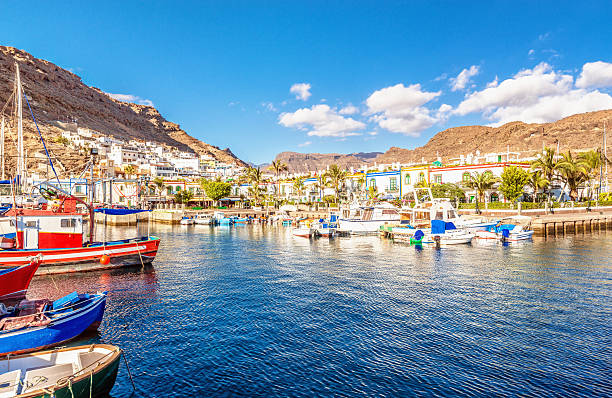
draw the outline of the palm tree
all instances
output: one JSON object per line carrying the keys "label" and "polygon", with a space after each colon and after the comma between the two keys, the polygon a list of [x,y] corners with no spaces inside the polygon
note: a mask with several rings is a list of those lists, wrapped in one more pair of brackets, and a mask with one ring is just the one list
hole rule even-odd
{"label": "palm tree", "polygon": [[317,177],[317,181],[315,184],[316,187],[319,191],[320,195],[320,199],[322,199],[323,195],[323,191],[328,185],[328,177],[326,173],[322,173]]}
{"label": "palm tree", "polygon": [[152,180],[155,190],[160,196],[163,191],[164,187],[165,187],[164,180],[162,177],[156,177],[156,178]]}
{"label": "palm tree", "polygon": [[300,201],[302,200],[302,196],[305,188],[304,181],[304,177],[299,177],[299,176],[294,179],[294,182],[293,187],[295,192],[298,196]]}
{"label": "palm tree", "polygon": [[343,170],[336,164],[332,164],[326,174],[328,175],[331,187],[334,188],[336,199],[336,203],[339,203],[340,193],[340,187],[344,182],[346,178],[347,172]]}
{"label": "palm tree", "polygon": [[365,197],[367,194],[366,181],[367,183],[366,175],[364,172],[357,180],[358,190],[359,188],[360,194],[363,187],[363,193]]}
{"label": "palm tree", "polygon": [[578,200],[578,189],[581,184],[588,180],[588,171],[584,163],[577,158],[573,157],[571,151],[562,154],[562,159],[558,162],[557,167],[562,181],[564,181],[565,187],[569,188],[570,192],[569,196],[572,201]]}
{"label": "palm tree", "polygon": [[543,151],[541,155],[537,160],[533,161],[531,165],[532,169],[540,170],[544,179],[548,181],[548,184],[542,188],[547,195],[550,201],[550,194],[549,187],[557,178],[557,171],[558,165],[557,156],[554,149],[546,147]]}
{"label": "palm tree", "polygon": [[259,168],[250,167],[246,171],[246,175],[248,180],[252,187],[249,189],[249,193],[253,196],[256,203],[259,204],[259,200],[261,195],[261,191],[260,184],[264,182],[263,174]]}
{"label": "palm tree", "polygon": [[590,195],[591,199],[595,191],[593,188],[598,177],[599,177],[601,165],[603,164],[603,158],[601,150],[591,150],[580,154],[578,157],[584,168],[587,175],[587,180],[591,189]]}
{"label": "palm tree", "polygon": [[276,200],[277,204],[279,202],[280,186],[280,181],[279,176],[281,172],[286,171],[288,170],[288,166],[280,160],[276,160],[278,161],[272,161],[272,163],[269,167],[269,169],[274,171],[276,176],[277,187],[276,194]]}
{"label": "palm tree", "polygon": [[499,181],[499,179],[493,176],[491,172],[486,171],[482,173],[474,172],[467,177],[463,184],[465,186],[468,188],[475,189],[477,194],[476,197],[476,210],[479,211],[478,206],[478,200],[482,198],[484,202],[484,195],[487,190],[491,189],[493,185]]}
{"label": "palm tree", "polygon": [[537,195],[540,190],[545,188],[549,185],[549,181],[543,177],[541,170],[535,170],[529,174],[529,179],[527,185],[531,187],[534,193],[534,202],[537,201]]}

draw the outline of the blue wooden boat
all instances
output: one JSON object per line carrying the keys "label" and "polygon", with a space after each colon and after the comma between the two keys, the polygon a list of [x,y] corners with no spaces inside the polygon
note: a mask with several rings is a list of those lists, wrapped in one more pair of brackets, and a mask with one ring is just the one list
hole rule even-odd
{"label": "blue wooden boat", "polygon": [[45,300],[24,300],[11,311],[0,317],[0,355],[30,352],[59,345],[77,337],[87,330],[97,330],[102,320],[106,302],[107,293],[87,294],[78,294],[74,292],[55,301]]}

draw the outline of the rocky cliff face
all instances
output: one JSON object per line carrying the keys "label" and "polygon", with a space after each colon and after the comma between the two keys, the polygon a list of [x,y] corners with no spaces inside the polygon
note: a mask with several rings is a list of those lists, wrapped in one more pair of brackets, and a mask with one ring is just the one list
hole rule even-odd
{"label": "rocky cliff face", "polygon": [[542,150],[542,146],[556,147],[558,139],[560,151],[575,150],[585,150],[599,148],[602,144],[603,122],[607,120],[607,126],[612,125],[612,110],[599,111],[573,115],[555,122],[540,124],[528,124],[521,122],[512,122],[499,127],[472,126],[454,127],[438,133],[427,142],[424,146],[413,149],[406,149],[394,147],[376,158],[376,162],[381,163],[401,162],[405,163],[426,161],[430,162],[436,160],[438,154],[444,161],[478,151],[483,154],[494,152],[506,152],[508,148],[513,152],[520,152],[524,156],[530,156]]}
{"label": "rocky cliff face", "polygon": [[[47,141],[51,143],[56,135],[61,134],[61,130],[54,126],[56,121],[68,121],[76,119],[78,126],[91,129],[104,134],[127,140],[134,139],[154,141],[186,151],[209,155],[223,162],[244,165],[242,161],[233,155],[229,149],[223,150],[198,140],[190,136],[177,124],[167,121],[154,107],[123,102],[113,99],[99,89],[85,85],[78,76],[47,61],[36,58],[26,52],[10,47],[0,46],[0,98],[3,104],[13,91],[15,70],[14,61],[19,63],[23,85],[40,127]],[[27,107],[24,102],[24,128],[26,143],[30,153],[40,151],[41,146],[38,139],[30,139],[35,132],[33,124],[26,120]],[[51,144],[51,152],[63,162],[72,162],[74,157],[83,157],[78,152],[65,147]]]}
{"label": "rocky cliff face", "polygon": [[356,168],[365,163],[375,158],[382,153],[378,152],[345,154],[326,154],[312,153],[282,152],[276,156],[275,161],[281,161],[287,165],[289,169],[289,173],[302,173],[315,171],[325,169],[328,165],[337,164],[342,167],[348,169],[352,167]]}
{"label": "rocky cliff face", "polygon": [[441,157],[443,162],[448,162],[450,159],[478,151],[482,154],[507,151],[520,152],[522,157],[529,157],[540,151],[543,146],[556,147],[558,139],[560,151],[597,149],[602,146],[603,121],[607,121],[609,142],[612,142],[612,110],[599,111],[573,115],[555,122],[540,124],[529,124],[521,122],[512,122],[499,127],[475,126],[465,126],[450,128],[438,133],[423,146],[412,149],[392,147],[384,153],[370,153],[366,157],[354,155],[283,152],[276,157],[289,165],[291,171],[299,172],[320,170],[331,164],[336,163],[346,168],[357,167],[366,163],[390,164],[395,162],[408,163],[429,163]]}

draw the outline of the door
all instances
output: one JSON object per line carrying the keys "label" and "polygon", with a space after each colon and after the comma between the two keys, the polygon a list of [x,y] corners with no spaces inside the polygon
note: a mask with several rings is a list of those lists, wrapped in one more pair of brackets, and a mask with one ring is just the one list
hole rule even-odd
{"label": "door", "polygon": [[26,221],[24,228],[24,249],[38,249],[39,245],[38,237],[39,230],[38,225],[38,221]]}

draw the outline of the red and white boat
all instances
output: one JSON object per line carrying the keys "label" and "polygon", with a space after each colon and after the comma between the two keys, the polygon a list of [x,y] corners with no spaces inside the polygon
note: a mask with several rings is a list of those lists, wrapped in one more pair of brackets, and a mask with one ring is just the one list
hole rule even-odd
{"label": "red and white boat", "polygon": [[9,300],[15,300],[24,298],[32,278],[40,265],[40,258],[35,256],[28,264],[20,266],[0,269],[0,301]]}
{"label": "red and white boat", "polygon": [[[15,234],[16,247],[0,249],[0,267],[13,267],[28,264],[33,256],[40,255],[41,262],[36,275],[77,272],[115,268],[128,266],[150,264],[155,258],[160,242],[159,238],[151,236],[120,240],[99,242],[83,242],[84,214],[76,212],[76,200],[67,197],[59,209],[12,209],[5,214],[4,221],[9,220],[8,224]],[[139,210],[98,209],[112,211],[108,214],[131,214]]]}

